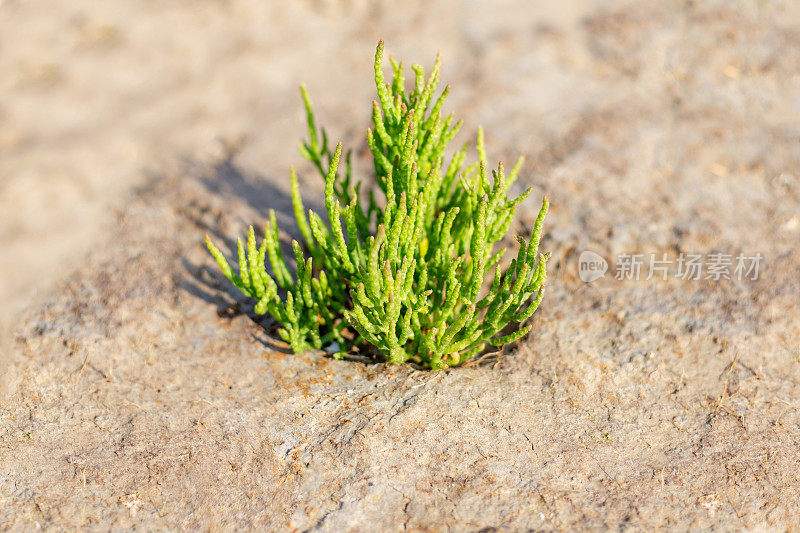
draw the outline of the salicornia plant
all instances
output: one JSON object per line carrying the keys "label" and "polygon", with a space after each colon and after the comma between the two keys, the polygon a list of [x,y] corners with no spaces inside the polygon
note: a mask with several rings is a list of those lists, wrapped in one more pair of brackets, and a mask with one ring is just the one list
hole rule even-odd
{"label": "salicornia plant", "polygon": [[[305,245],[292,241],[296,270],[293,275],[282,254],[275,214],[272,210],[260,245],[251,226],[245,243],[238,238],[238,272],[234,272],[218,248],[206,236],[206,243],[227,279],[254,301],[256,314],[269,313],[280,325],[279,334],[296,353],[309,349],[333,348],[374,347],[391,363],[415,362],[436,369],[458,364],[491,346],[502,346],[526,335],[531,325],[524,325],[542,302],[547,256],[537,254],[548,204],[545,198],[528,241],[518,237],[519,251],[505,270],[499,262],[507,247],[493,248],[505,236],[517,207],[531,191],[509,200],[507,193],[521,167],[522,157],[507,175],[501,162],[489,175],[482,131],[477,134],[478,161],[465,167],[468,144],[451,156],[445,151],[462,124],[440,113],[450,86],[434,97],[439,78],[440,57],[427,80],[420,65],[413,65],[414,89],[406,93],[403,64],[390,59],[394,75],[391,84],[384,82],[382,41],[376,49],[374,69],[378,100],[373,102],[373,129],[368,130],[367,142],[373,157],[375,186],[366,191],[361,182],[352,183],[350,152],[342,159],[342,143],[331,150],[324,128],[318,130],[307,91],[301,86],[308,122],[309,141],[300,144],[300,151],[324,177],[327,221],[311,210],[305,213],[294,168],[290,172],[294,214]],[[385,199],[376,198],[378,188]],[[269,259],[271,274],[264,266]]]}

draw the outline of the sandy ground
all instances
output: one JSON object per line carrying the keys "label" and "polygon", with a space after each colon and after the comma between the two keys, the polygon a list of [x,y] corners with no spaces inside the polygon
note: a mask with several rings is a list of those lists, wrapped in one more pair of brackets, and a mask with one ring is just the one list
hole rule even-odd
{"label": "sandy ground", "polygon": [[[777,530],[800,527],[800,343],[800,274],[800,5],[793,2],[443,2],[394,8],[375,2],[104,2],[0,2],[0,284],[5,399],[0,416],[0,528],[261,527],[352,531],[367,523],[383,529],[755,528]],[[484,125],[491,159],[509,161],[520,152],[529,158],[520,181],[552,199],[544,248],[553,252],[549,292],[529,338],[501,361],[438,373],[283,353],[210,267],[199,240],[205,230],[228,238],[275,207],[288,228],[287,167],[301,160],[294,149],[304,128],[296,85],[304,80],[331,135],[360,148],[369,117],[371,53],[379,37],[396,57],[429,65],[437,49],[444,54],[443,80],[454,85],[449,108],[464,118],[467,132]],[[614,280],[613,274],[587,285],[578,278],[577,257],[587,248],[612,261],[621,253],[764,254],[759,280]],[[302,182],[312,205],[319,181],[301,164]],[[536,202],[521,209],[517,230],[524,231]]]}
{"label": "sandy ground", "polygon": [[[297,158],[292,149],[303,131],[296,86],[305,80],[336,135],[360,135],[370,112],[370,56],[378,39],[386,39],[396,56],[429,64],[438,49],[448,57],[447,73],[464,77],[459,108],[488,124],[491,113],[468,105],[492,83],[491,76],[520,74],[503,72],[494,54],[510,60],[520,33],[526,36],[543,29],[560,33],[576,31],[587,9],[580,2],[556,8],[547,2],[527,5],[522,19],[513,5],[500,9],[479,2],[418,4],[397,11],[380,2],[233,2],[40,2],[4,0],[0,3],[0,213],[0,276],[1,320],[4,324],[28,302],[45,297],[59,278],[75,267],[110,227],[115,209],[122,206],[129,191],[180,158],[204,156],[217,151],[219,141],[246,141],[244,158],[277,181]],[[561,72],[560,62],[586,61],[582,47],[568,46],[555,57],[553,48],[525,56],[527,61],[549,61]]]}

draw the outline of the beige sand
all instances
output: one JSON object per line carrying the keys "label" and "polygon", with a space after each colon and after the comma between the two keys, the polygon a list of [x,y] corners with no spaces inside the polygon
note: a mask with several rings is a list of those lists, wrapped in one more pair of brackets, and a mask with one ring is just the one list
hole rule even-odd
{"label": "beige sand", "polygon": [[[267,527],[299,530],[697,528],[782,530],[800,527],[800,358],[798,300],[800,289],[800,6],[794,2],[443,2],[395,8],[374,2],[142,2],[31,2],[0,1],[0,291],[6,350],[0,430],[0,526],[14,529]],[[464,118],[468,132],[484,124],[493,160],[529,156],[521,181],[552,200],[543,247],[553,252],[549,291],[530,337],[499,362],[436,373],[280,352],[263,326],[242,313],[201,247],[203,231],[231,237],[275,207],[288,230],[287,171],[304,128],[296,85],[305,80],[330,134],[360,148],[369,117],[371,53],[379,37],[396,56],[429,65],[436,50],[444,52],[444,80],[454,85],[449,107]],[[621,253],[762,253],[765,257],[758,281],[616,281],[610,276],[586,286],[577,276],[577,257],[588,248],[610,259]],[[299,167],[311,205],[320,184],[305,164]],[[520,211],[521,232],[535,212],[533,202]]]}

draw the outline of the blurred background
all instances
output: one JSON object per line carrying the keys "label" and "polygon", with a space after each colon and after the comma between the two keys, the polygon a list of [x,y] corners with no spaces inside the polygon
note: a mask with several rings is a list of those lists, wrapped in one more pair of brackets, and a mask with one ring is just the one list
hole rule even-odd
{"label": "blurred background", "polygon": [[464,119],[467,133],[484,125],[491,159],[510,161],[520,152],[528,157],[523,180],[566,206],[574,192],[583,191],[598,202],[569,208],[575,217],[589,217],[585,224],[552,228],[555,242],[577,244],[614,222],[622,241],[606,240],[600,247],[609,252],[625,245],[624,228],[645,221],[653,234],[665,233],[652,212],[653,198],[664,197],[676,220],[689,220],[682,234],[721,235],[744,248],[750,227],[764,223],[780,242],[798,242],[797,202],[775,201],[797,193],[800,145],[800,2],[782,0],[670,1],[498,1],[456,0],[394,3],[362,0],[273,2],[205,0],[179,1],[0,0],[0,302],[0,326],[9,329],[13,316],[29,302],[42,299],[97,246],[108,241],[115,217],[133,190],[150,180],[181,170],[186,160],[215,160],[229,146],[238,147],[237,162],[285,186],[289,164],[300,162],[295,145],[305,132],[297,85],[306,82],[320,118],[332,137],[360,147],[370,114],[372,57],[377,39],[385,39],[388,53],[429,68],[437,51],[443,52],[443,82],[454,84],[448,106]]}

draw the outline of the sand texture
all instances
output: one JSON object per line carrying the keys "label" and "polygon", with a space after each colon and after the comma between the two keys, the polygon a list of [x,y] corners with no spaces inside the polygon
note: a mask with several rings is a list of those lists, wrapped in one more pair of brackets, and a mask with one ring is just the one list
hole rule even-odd
{"label": "sand texture", "polygon": [[[800,5],[789,1],[409,3],[400,9],[381,2],[141,2],[26,2],[0,1],[0,274],[6,307],[0,428],[0,529],[211,529],[442,531],[637,529],[795,530],[800,527],[800,85]],[[359,172],[370,169],[363,137],[370,117],[372,51],[381,37],[393,55],[429,67],[437,49],[444,53],[443,81],[453,85],[448,107],[466,120],[460,143],[484,125],[490,160],[511,163],[518,153],[528,157],[517,188],[534,187],[513,228],[525,235],[543,193],[552,201],[542,248],[552,252],[547,293],[530,335],[504,354],[438,373],[359,360],[334,360],[319,352],[294,356],[220,275],[201,243],[208,231],[230,252],[231,239],[275,209],[287,240],[294,235],[287,168],[296,163],[308,207],[320,209],[322,182],[295,151],[305,126],[296,85],[305,80],[329,134],[353,147]],[[622,254],[763,254],[757,280],[614,279],[613,259]],[[590,249],[613,263],[607,276],[587,285],[578,276],[578,256]]]}

